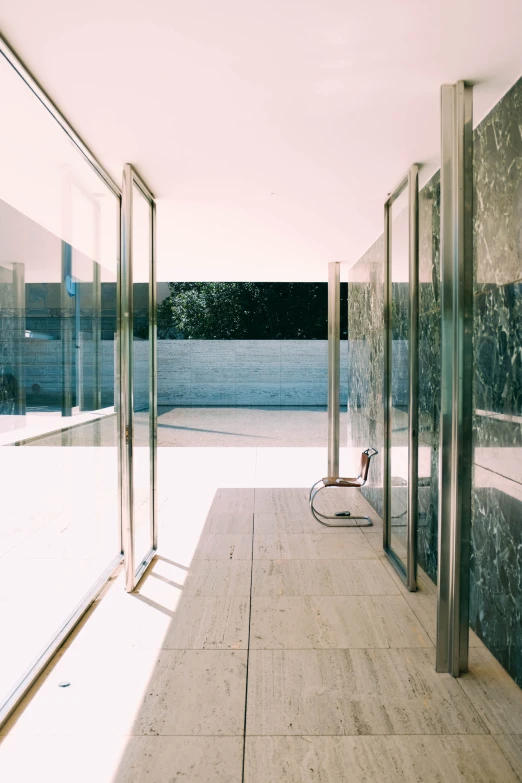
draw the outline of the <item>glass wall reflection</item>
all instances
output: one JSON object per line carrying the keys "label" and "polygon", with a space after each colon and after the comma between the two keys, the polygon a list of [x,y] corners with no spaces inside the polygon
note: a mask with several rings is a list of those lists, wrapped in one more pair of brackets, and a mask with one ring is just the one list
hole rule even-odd
{"label": "glass wall reflection", "polygon": [[392,346],[391,377],[391,434],[390,453],[391,475],[390,491],[391,505],[391,547],[406,567],[407,563],[408,487],[409,452],[408,441],[409,403],[409,277],[408,224],[407,191],[405,191],[391,207],[391,242],[390,255],[392,290],[391,313]]}
{"label": "glass wall reflection", "polygon": [[119,201],[8,62],[0,56],[0,94],[4,114],[0,131],[0,164],[3,172],[0,184],[0,452],[2,483],[0,523],[0,625],[4,629],[0,675],[0,705],[110,564],[119,554],[116,425],[114,412],[116,305],[116,280],[118,256]]}
{"label": "glass wall reflection", "polygon": [[133,481],[135,568],[139,569],[141,561],[146,558],[152,546],[152,508],[150,426],[150,387],[151,373],[149,304],[151,245],[151,207],[137,186],[133,184],[132,256],[133,288]]}

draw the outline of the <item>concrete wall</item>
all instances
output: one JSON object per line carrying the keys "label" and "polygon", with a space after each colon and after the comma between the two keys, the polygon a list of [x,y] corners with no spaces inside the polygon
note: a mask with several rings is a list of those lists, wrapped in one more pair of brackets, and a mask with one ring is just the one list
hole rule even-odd
{"label": "concrete wall", "polygon": [[[306,341],[158,340],[158,405],[180,406],[327,406],[327,341]],[[25,385],[29,393],[33,384],[38,384],[44,394],[59,395],[61,391],[62,371],[61,341],[26,340],[25,345]],[[341,405],[346,405],[350,396],[350,407],[363,408],[370,389],[359,386],[353,376],[362,359],[364,365],[371,363],[368,343],[344,340],[341,344]],[[136,341],[134,345],[135,407],[147,406],[148,401],[148,341]],[[113,404],[114,380],[114,341],[101,341],[102,407]],[[82,339],[82,386],[84,399],[91,400],[94,379],[92,343]],[[405,345],[395,340],[393,348],[393,364],[403,368]],[[394,383],[401,388],[403,398],[407,400],[407,376],[397,370],[394,374]],[[398,387],[394,394],[399,398]]]}
{"label": "concrete wall", "polygon": [[[327,341],[315,341],[297,340],[293,341],[203,340],[160,340],[158,344],[158,405],[285,406],[325,406],[327,402]],[[346,405],[347,393],[347,342],[342,342],[341,347],[341,402]]]}

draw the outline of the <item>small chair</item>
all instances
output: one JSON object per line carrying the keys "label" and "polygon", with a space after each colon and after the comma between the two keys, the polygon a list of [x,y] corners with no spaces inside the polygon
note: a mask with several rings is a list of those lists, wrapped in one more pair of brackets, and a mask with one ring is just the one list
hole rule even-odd
{"label": "small chair", "polygon": [[[349,511],[343,511],[339,512],[333,516],[328,516],[317,511],[314,507],[314,500],[318,493],[324,489],[337,487],[348,488],[360,488],[366,484],[368,476],[371,459],[379,453],[371,447],[362,452],[359,474],[356,478],[326,477],[321,479],[313,485],[310,491],[309,502],[311,511],[315,519],[323,525],[331,527],[361,527],[372,526],[372,520],[367,516],[352,516]],[[332,523],[325,520],[337,520],[342,517],[349,517],[351,521]],[[353,520],[366,520],[366,523],[361,524],[353,523]]]}

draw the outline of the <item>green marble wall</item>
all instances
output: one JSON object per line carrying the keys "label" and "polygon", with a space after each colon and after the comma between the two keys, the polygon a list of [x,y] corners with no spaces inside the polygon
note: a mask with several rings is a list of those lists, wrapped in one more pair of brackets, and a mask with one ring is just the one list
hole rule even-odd
{"label": "green marble wall", "polygon": [[[474,416],[470,625],[517,682],[522,685],[522,80],[518,82],[474,131]],[[435,582],[437,575],[438,514],[438,457],[440,386],[440,184],[438,173],[420,192],[419,437],[419,563]],[[361,376],[353,381],[353,421],[349,433],[349,444],[360,444],[367,433],[375,433],[376,442],[382,447],[383,287],[383,253],[382,236],[352,269],[349,287],[349,365]],[[378,512],[382,512],[382,470],[374,477],[366,495]]]}
{"label": "green marble wall", "polygon": [[471,626],[518,683],[522,686],[522,79],[498,104],[474,132],[474,413],[471,582]]}

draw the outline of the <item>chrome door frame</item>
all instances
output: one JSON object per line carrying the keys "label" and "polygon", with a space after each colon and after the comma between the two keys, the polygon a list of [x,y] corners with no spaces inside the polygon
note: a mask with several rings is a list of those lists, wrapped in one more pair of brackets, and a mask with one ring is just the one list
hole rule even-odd
{"label": "chrome door frame", "polygon": [[[385,329],[384,348],[384,460],[383,501],[383,547],[389,559],[401,577],[409,591],[417,591],[417,533],[418,511],[418,325],[419,299],[419,186],[419,166],[415,164],[410,167],[407,175],[389,196],[384,205],[384,325]],[[407,188],[408,193],[409,275],[409,331],[408,360],[409,364],[408,413],[408,480],[407,567],[391,548],[391,476],[392,406],[392,281],[391,267],[392,223],[391,209],[393,204]]]}
{"label": "chrome door frame", "polygon": [[[133,591],[153,558],[157,550],[157,453],[156,334],[157,330],[156,301],[156,209],[154,196],[131,164],[126,164],[123,171],[121,238],[121,285],[119,294],[120,320],[119,366],[120,372],[119,439],[122,488],[121,500],[122,544],[125,567],[125,581],[127,593]],[[133,433],[133,250],[132,246],[133,190],[135,185],[150,205],[149,290],[149,438],[150,456],[150,548],[137,566],[134,542]]]}

